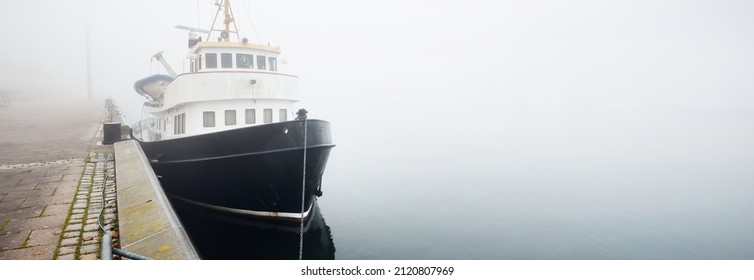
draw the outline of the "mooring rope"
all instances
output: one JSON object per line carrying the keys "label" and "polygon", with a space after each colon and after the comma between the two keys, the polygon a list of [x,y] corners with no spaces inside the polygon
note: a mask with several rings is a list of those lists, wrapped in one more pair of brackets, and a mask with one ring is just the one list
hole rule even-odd
{"label": "mooring rope", "polygon": [[307,119],[304,119],[304,127],[303,160],[303,166],[302,185],[301,208],[300,232],[299,249],[299,260],[302,260],[303,250],[303,238],[304,216],[305,199],[306,167],[307,140],[307,130],[308,126],[307,123]]}

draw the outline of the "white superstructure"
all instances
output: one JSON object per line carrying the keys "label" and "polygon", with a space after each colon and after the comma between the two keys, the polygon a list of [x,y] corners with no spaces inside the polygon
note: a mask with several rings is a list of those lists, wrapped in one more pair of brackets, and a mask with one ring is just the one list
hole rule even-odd
{"label": "white superstructure", "polygon": [[[230,29],[230,24],[234,22],[232,11],[226,2],[222,6],[218,6],[218,13],[225,11],[225,29],[213,29],[209,31],[210,35],[216,30],[219,34],[215,42],[197,40],[194,32],[190,33],[189,40],[190,49],[187,55],[191,71],[175,76],[173,81],[164,86],[164,91],[159,98],[155,98],[145,104],[145,112],[154,115],[156,136],[146,140],[164,140],[274,122],[293,120],[295,115],[292,105],[298,101],[298,77],[278,72],[280,48],[267,45],[250,43],[245,39],[241,40],[238,32]],[[233,43],[230,39],[230,33],[235,33],[239,41]],[[154,57],[161,59],[160,53]]]}

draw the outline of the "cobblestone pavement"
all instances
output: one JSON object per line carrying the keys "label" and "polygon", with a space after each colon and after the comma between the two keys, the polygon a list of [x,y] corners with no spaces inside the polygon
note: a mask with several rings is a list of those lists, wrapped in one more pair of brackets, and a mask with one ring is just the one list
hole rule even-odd
{"label": "cobblestone pavement", "polygon": [[[104,101],[97,102],[64,104],[51,102],[43,103],[14,103],[12,107],[0,107],[0,259],[28,259],[79,258],[84,259],[97,257],[88,246],[96,242],[99,236],[91,238],[91,219],[98,215],[90,215],[90,211],[99,211],[102,200],[103,181],[108,167],[113,162],[97,161],[111,154],[110,147],[97,145],[98,133],[104,113]],[[67,240],[76,235],[64,230],[64,226],[74,225],[75,217],[80,218],[82,228],[74,252],[68,252],[71,246],[60,246],[62,240]],[[114,195],[114,187],[105,182],[105,197]],[[88,206],[80,210],[75,206],[85,200]],[[113,223],[113,219],[107,220],[107,209],[103,221]],[[82,211],[81,216],[73,216]]]}
{"label": "cobblestone pavement", "polygon": [[101,239],[104,229],[112,232],[115,242],[117,242],[117,224],[115,181],[115,167],[111,152],[91,152],[85,166],[71,210],[63,230],[58,250],[55,255],[55,259],[72,260],[76,259],[91,260],[100,258]]}

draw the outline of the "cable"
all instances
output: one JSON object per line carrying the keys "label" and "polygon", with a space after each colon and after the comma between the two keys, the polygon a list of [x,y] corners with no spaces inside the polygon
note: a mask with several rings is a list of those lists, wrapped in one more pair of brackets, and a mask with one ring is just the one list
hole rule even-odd
{"label": "cable", "polygon": [[300,233],[300,237],[299,244],[300,245],[299,252],[299,260],[302,260],[303,250],[303,236],[304,214],[305,199],[306,171],[306,163],[307,141],[307,130],[308,126],[307,124],[308,120],[304,118],[304,127],[303,164],[302,186],[301,207]]}
{"label": "cable", "polygon": [[[106,157],[103,162],[104,166],[104,178],[102,182],[101,209],[97,217],[97,223],[99,227],[102,231],[104,236],[102,240],[101,249],[101,254],[100,258],[103,259],[108,260],[112,259],[112,241],[110,231],[104,228],[101,222],[102,218],[102,214],[106,207],[105,195],[106,191],[106,185],[109,178],[107,167],[107,161],[112,160]],[[108,253],[110,255],[104,255]],[[96,162],[95,167],[96,169]]]}
{"label": "cable", "polygon": [[246,17],[253,31],[258,43],[261,44],[262,44],[261,40],[250,16],[248,7],[246,6],[245,1],[241,1],[241,2],[244,7],[246,13]]}
{"label": "cable", "polygon": [[[150,258],[133,253],[122,250],[118,248],[112,248],[112,236],[110,235],[110,231],[104,228],[101,222],[102,218],[102,214],[106,207],[105,195],[106,193],[106,186],[107,182],[110,177],[108,174],[107,165],[107,161],[114,161],[114,158],[106,157],[103,162],[104,166],[105,164],[104,179],[102,185],[102,206],[97,218],[97,223],[99,227],[103,232],[105,236],[101,245],[105,250],[100,251],[104,253],[110,254],[109,256],[101,255],[100,258],[104,260],[111,260],[113,254],[126,257],[133,260],[149,260]],[[103,246],[109,246],[106,248]]]}
{"label": "cable", "polygon": [[[103,212],[104,212],[105,206],[106,208],[105,195],[106,183],[109,178],[108,174],[107,173],[107,168],[105,165],[104,178],[102,185],[102,194],[101,196],[102,200],[102,204],[101,209],[98,215],[97,220],[98,225],[102,231],[106,234],[108,234],[108,232],[102,225],[100,221],[101,221],[101,217]],[[106,162],[105,160],[105,164],[106,166]]]}

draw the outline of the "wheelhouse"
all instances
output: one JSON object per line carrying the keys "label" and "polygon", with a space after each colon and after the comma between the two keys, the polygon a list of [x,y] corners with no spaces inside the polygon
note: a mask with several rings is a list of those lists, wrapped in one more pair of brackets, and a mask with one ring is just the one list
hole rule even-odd
{"label": "wheelhouse", "polygon": [[224,42],[200,42],[193,47],[187,56],[190,61],[190,72],[233,71],[262,71],[277,72],[280,50],[278,47],[267,46],[263,45],[248,43]]}

